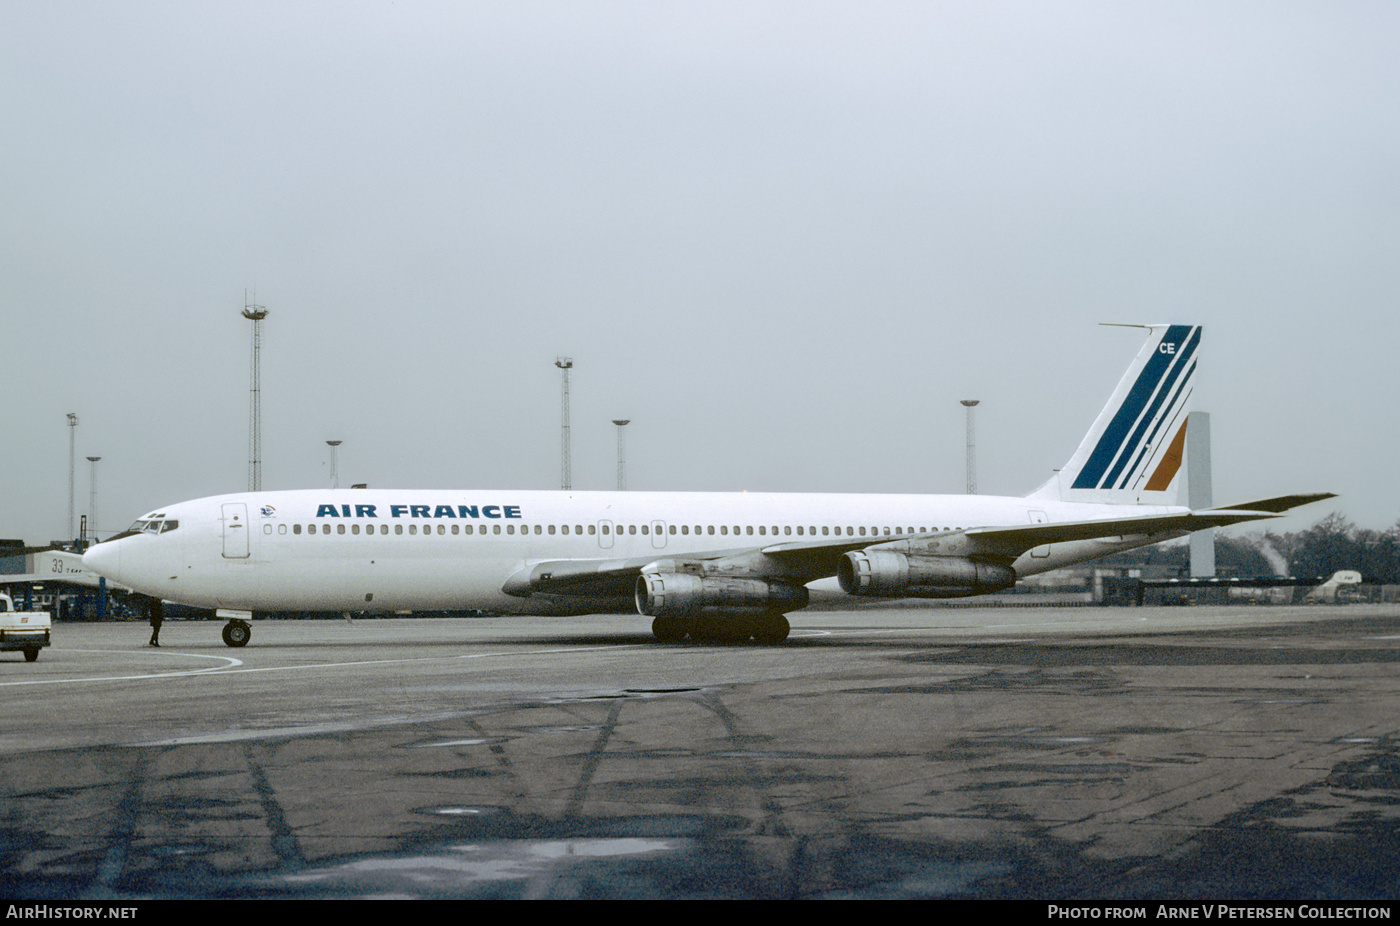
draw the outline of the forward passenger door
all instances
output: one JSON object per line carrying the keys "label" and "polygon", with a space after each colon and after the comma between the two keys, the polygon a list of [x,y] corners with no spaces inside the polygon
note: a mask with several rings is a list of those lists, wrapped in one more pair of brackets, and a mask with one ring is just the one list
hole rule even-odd
{"label": "forward passenger door", "polygon": [[233,559],[245,559],[249,557],[249,535],[247,509],[246,503],[222,503],[222,511],[223,557]]}

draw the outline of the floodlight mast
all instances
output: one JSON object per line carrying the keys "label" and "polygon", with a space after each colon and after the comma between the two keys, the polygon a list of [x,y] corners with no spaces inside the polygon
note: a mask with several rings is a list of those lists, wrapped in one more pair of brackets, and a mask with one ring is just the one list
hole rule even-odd
{"label": "floodlight mast", "polygon": [[976,495],[975,459],[974,420],[973,408],[978,405],[980,400],[971,399],[960,401],[966,409],[966,492],[970,495]]}
{"label": "floodlight mast", "polygon": [[97,482],[97,462],[101,460],[101,456],[86,456],[91,465],[90,478],[90,503],[87,530],[83,539],[85,543],[89,540],[87,534],[91,534],[94,543],[96,542]]}
{"label": "floodlight mast", "polygon": [[339,489],[338,464],[338,448],[342,442],[341,440],[327,440],[326,443],[331,449],[330,466],[330,488],[335,489]]}
{"label": "floodlight mast", "polygon": [[78,423],[78,416],[74,413],[67,413],[68,425],[70,429],[70,462],[67,535],[65,543],[71,543],[75,537],[74,531],[75,485],[75,430]]}
{"label": "floodlight mast", "polygon": [[573,364],[571,357],[559,357],[554,364],[562,372],[561,423],[561,489],[566,491],[571,490],[571,440],[570,417],[570,374]]}
{"label": "floodlight mast", "polygon": [[626,488],[626,473],[625,454],[624,427],[630,423],[630,419],[613,419],[612,423],[617,426],[617,489],[623,492]]}
{"label": "floodlight mast", "polygon": [[249,491],[261,491],[261,420],[260,397],[260,342],[261,322],[270,313],[263,307],[255,304],[249,300],[245,289],[245,306],[241,315],[253,322],[251,364],[249,437]]}

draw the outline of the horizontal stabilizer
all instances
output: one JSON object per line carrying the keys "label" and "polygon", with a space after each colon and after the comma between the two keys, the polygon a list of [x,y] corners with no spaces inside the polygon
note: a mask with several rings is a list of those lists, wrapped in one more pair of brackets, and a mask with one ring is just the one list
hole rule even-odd
{"label": "horizontal stabilizer", "polygon": [[1241,504],[1229,506],[1231,510],[1242,510],[1281,513],[1296,507],[1331,498],[1337,497],[1335,493],[1315,493],[1284,496]]}

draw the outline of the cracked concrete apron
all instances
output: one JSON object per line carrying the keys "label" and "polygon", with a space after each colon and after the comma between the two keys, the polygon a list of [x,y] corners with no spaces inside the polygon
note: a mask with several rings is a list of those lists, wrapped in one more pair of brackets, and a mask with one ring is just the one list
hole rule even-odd
{"label": "cracked concrete apron", "polygon": [[[315,675],[172,680],[150,701],[117,684],[45,690],[55,724],[101,725],[105,710],[131,712],[103,742],[1,754],[3,889],[10,897],[1073,897],[1394,898],[1400,891],[1400,715],[1395,682],[1400,614],[1331,612],[1324,623],[1153,634],[953,637],[922,629],[896,636],[797,637],[784,648],[660,646],[624,635],[621,646],[554,668],[523,651],[508,673],[429,666],[356,672],[344,684]],[[600,643],[552,624],[550,644],[580,650]],[[149,737],[132,737],[130,723],[149,726]]]}

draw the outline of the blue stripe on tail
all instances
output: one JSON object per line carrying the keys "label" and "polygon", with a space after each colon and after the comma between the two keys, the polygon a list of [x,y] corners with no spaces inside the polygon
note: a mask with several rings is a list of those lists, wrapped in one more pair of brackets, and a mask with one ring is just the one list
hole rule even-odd
{"label": "blue stripe on tail", "polygon": [[1174,402],[1182,389],[1172,389],[1179,377],[1184,388],[1195,366],[1189,362],[1199,342],[1201,329],[1197,326],[1174,325],[1167,328],[1153,355],[1147,362],[1072,485],[1076,489],[1097,489],[1105,483],[1112,484],[1133,454],[1132,450],[1141,442],[1150,423],[1170,393]]}

